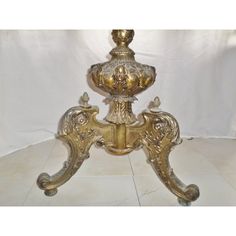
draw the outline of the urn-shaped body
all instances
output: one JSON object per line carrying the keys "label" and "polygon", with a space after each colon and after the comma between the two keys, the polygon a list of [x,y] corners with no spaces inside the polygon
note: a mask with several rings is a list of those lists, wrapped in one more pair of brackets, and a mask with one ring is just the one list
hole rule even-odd
{"label": "urn-shaped body", "polygon": [[151,66],[146,65],[136,62],[134,56],[134,52],[127,46],[132,40],[134,34],[132,30],[115,30],[112,32],[113,40],[117,43],[117,47],[113,49],[110,53],[112,57],[110,61],[103,63],[93,65],[89,71],[89,78],[94,82],[95,86],[108,93],[112,95],[119,95],[131,97],[143,91],[153,84],[155,80],[156,75],[155,68]]}

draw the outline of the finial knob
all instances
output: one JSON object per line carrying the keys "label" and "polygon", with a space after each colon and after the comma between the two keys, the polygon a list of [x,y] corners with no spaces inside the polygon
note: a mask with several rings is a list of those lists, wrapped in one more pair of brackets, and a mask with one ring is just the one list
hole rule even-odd
{"label": "finial knob", "polygon": [[113,40],[117,45],[118,46],[125,46],[127,47],[133,39],[134,35],[134,30],[113,30],[112,32],[112,36]]}
{"label": "finial knob", "polygon": [[160,108],[159,108],[161,104],[159,97],[156,96],[153,101],[150,101],[152,102],[148,105],[150,106],[148,107],[151,112],[159,112],[160,110]]}
{"label": "finial knob", "polygon": [[85,93],[80,97],[80,101],[79,102],[81,107],[83,107],[88,108],[92,106],[88,104],[89,98],[89,97],[87,92],[83,92]]}

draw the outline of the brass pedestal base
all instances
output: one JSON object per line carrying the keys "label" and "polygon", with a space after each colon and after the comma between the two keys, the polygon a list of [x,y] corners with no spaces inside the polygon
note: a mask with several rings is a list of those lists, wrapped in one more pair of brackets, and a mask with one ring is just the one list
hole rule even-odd
{"label": "brass pedestal base", "polygon": [[111,60],[104,63],[100,63],[92,66],[89,71],[89,78],[97,88],[109,94],[108,101],[110,108],[104,122],[95,119],[98,112],[98,108],[88,104],[89,98],[86,92],[80,99],[80,106],[74,107],[68,110],[62,118],[59,127],[58,138],[68,144],[70,151],[69,157],[60,171],[52,176],[42,172],[37,181],[39,187],[43,190],[47,196],[54,196],[57,192],[57,188],[70,179],[80,167],[85,159],[89,158],[89,150],[92,144],[102,147],[111,154],[118,155],[122,155],[127,154],[138,148],[143,148],[147,154],[148,161],[151,165],[156,173],[164,184],[172,193],[176,195],[181,205],[188,205],[199,197],[199,190],[197,186],[192,184],[187,186],[182,183],[175,175],[169,164],[169,153],[174,146],[180,143],[179,130],[178,124],[174,117],[168,113],[159,110],[160,101],[157,96],[150,105],[148,109],[140,114],[138,119],[132,111],[132,103],[136,100],[135,95],[145,90],[153,84],[156,76],[156,72],[154,67],[138,63],[135,59],[135,53],[128,46],[133,39],[134,34],[134,30],[112,30],[112,37],[117,46],[111,50]]}
{"label": "brass pedestal base", "polygon": [[180,181],[175,175],[169,163],[169,153],[174,146],[180,143],[179,130],[178,124],[174,117],[168,113],[161,111],[157,108],[159,100],[156,98],[153,107],[145,111],[140,114],[141,120],[131,124],[117,124],[105,121],[99,121],[95,118],[98,113],[98,107],[88,105],[88,97],[86,93],[82,96],[81,105],[70,109],[65,113],[61,120],[58,133],[58,137],[69,146],[70,151],[68,159],[64,164],[61,170],[50,177],[47,173],[43,173],[38,177],[37,184],[43,190],[47,196],[54,196],[57,192],[57,188],[69,180],[76,172],[80,167],[85,159],[89,158],[89,150],[92,144],[96,145],[103,148],[110,153],[116,155],[123,155],[129,153],[135,149],[143,148],[147,154],[148,161],[151,165],[157,175],[164,184],[172,193],[176,195],[181,205],[188,205],[199,197],[199,190],[197,186],[192,184],[187,186]]}

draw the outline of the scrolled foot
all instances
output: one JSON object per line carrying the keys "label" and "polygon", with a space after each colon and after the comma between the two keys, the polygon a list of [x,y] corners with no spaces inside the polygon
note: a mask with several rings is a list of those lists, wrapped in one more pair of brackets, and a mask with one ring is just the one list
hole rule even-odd
{"label": "scrolled foot", "polygon": [[192,185],[189,185],[186,187],[184,195],[186,196],[186,200],[187,199],[190,201],[195,201],[200,196],[200,192],[198,186],[194,184],[190,184]]}
{"label": "scrolled foot", "polygon": [[50,182],[51,178],[48,173],[43,173],[41,174],[40,174],[37,180],[37,184],[40,189],[45,190],[44,192],[46,196],[54,196],[57,192],[57,188],[53,188],[53,186],[50,186]]}
{"label": "scrolled foot", "polygon": [[183,195],[180,197],[178,197],[178,201],[180,205],[185,206],[190,206],[192,201],[194,201],[199,198],[200,192],[198,186],[197,186],[193,184],[189,185],[185,188]]}
{"label": "scrolled foot", "polygon": [[43,190],[45,189],[47,185],[50,181],[50,176],[46,173],[42,173],[38,176],[37,183],[38,187]]}

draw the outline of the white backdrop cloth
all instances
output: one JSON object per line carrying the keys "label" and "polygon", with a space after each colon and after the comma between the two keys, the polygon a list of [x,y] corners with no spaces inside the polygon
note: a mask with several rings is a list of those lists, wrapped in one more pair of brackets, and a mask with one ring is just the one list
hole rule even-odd
{"label": "white backdrop cloth", "polygon": [[[98,117],[101,119],[106,115],[108,108],[103,102],[104,97],[95,92],[89,87],[86,77],[88,68],[93,64],[108,60],[108,52],[114,47],[109,30],[80,30],[78,31],[0,31],[0,156],[24,147],[31,144],[53,138],[57,130],[57,125],[60,118],[67,109],[78,104],[78,100],[84,91],[88,91],[90,98],[90,103],[100,107],[100,113]],[[157,94],[160,98],[162,103],[161,107],[164,111],[168,111],[176,117],[180,125],[182,136],[215,137],[235,137],[236,131],[236,33],[232,31],[154,31],[136,30],[134,41],[129,45],[136,53],[136,60],[142,63],[155,66],[157,70],[156,83],[146,91],[137,96],[138,100],[134,105],[134,112],[139,114]]]}

